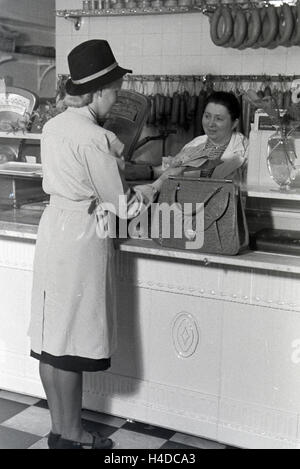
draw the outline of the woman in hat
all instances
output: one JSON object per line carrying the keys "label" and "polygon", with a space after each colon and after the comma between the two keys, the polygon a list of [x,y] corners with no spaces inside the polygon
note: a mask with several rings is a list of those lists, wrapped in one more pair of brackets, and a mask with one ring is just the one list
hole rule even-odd
{"label": "woman in hat", "polygon": [[[65,111],[52,119],[44,126],[41,142],[41,153],[43,168],[43,188],[50,196],[50,203],[44,212],[39,227],[35,256],[32,296],[32,311],[29,332],[31,339],[31,355],[40,361],[40,374],[51,414],[52,428],[48,438],[49,448],[77,448],[110,449],[113,444],[111,440],[86,431],[81,423],[82,387],[82,371],[95,372],[110,368],[110,358],[116,347],[115,317],[114,258],[113,240],[109,235],[109,209],[121,217],[126,210],[133,216],[137,215],[144,204],[151,202],[167,173],[149,186],[139,186],[139,190],[134,192],[127,187],[123,177],[122,144],[113,133],[99,126],[97,121],[108,113],[114,103],[124,75],[130,71],[118,66],[107,40],[91,40],[81,44],[71,51],[68,60],[71,78],[66,83]],[[170,174],[178,174],[178,170],[169,170]]]}

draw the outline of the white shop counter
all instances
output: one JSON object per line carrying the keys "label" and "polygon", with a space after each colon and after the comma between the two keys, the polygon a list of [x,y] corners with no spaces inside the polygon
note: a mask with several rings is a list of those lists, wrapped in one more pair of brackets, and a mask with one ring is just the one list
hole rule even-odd
{"label": "white shop counter", "polygon": [[[299,424],[300,404],[300,257],[251,252],[235,257],[204,255],[189,252],[160,249],[151,241],[129,240],[118,246],[117,264],[119,315],[119,348],[112,361],[112,368],[105,373],[85,374],[84,389],[84,407],[142,421],[245,448],[300,448]],[[32,271],[38,215],[15,211],[1,215],[0,232],[1,327],[0,332],[0,389],[44,397],[38,374],[38,362],[29,357],[29,343],[26,333],[29,320]]]}

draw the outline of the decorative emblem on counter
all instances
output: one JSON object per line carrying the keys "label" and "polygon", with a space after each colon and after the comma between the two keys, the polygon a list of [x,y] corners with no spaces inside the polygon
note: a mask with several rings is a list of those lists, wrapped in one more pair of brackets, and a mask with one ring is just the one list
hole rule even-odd
{"label": "decorative emblem on counter", "polygon": [[172,331],[173,343],[176,351],[179,357],[183,358],[187,358],[193,355],[197,348],[199,341],[199,334],[198,325],[194,317],[190,313],[182,312],[178,314],[173,323]]}

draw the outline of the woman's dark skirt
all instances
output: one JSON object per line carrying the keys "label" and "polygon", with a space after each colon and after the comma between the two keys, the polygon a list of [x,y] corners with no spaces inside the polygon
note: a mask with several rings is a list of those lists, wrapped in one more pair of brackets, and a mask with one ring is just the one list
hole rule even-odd
{"label": "woman's dark skirt", "polygon": [[52,367],[66,371],[77,372],[91,372],[104,371],[111,367],[111,359],[109,358],[100,359],[98,360],[75,356],[54,356],[43,351],[39,354],[31,350],[31,356],[41,362],[52,366]]}

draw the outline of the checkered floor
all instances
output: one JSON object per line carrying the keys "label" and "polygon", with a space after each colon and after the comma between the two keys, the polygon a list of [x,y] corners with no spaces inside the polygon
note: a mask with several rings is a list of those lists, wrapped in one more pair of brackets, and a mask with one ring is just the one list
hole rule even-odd
{"label": "checkered floor", "polygon": [[[133,422],[106,414],[83,410],[82,415],[85,427],[90,431],[99,431],[104,436],[113,438],[115,445],[113,449],[233,449],[231,447],[212,441],[172,431],[164,428],[152,426],[143,423]],[[0,449],[48,449],[46,436],[50,428],[50,417],[46,401],[31,397],[8,392],[0,390]]]}

